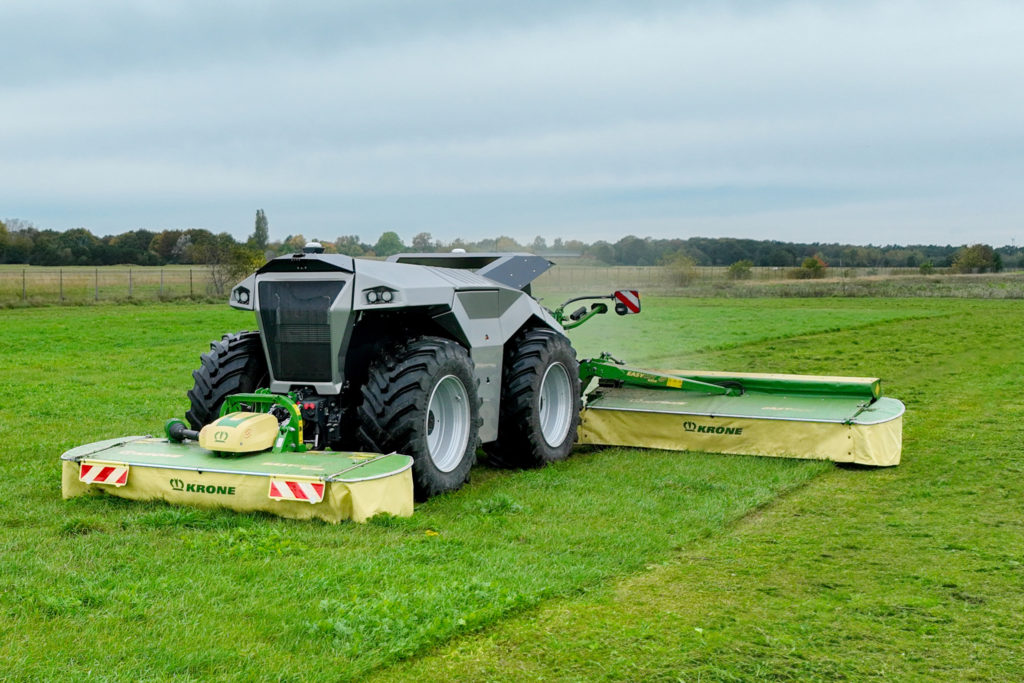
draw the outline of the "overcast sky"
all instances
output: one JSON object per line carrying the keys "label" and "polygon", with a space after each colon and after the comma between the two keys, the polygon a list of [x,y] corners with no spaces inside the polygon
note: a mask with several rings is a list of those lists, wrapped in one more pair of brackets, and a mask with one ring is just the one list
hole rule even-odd
{"label": "overcast sky", "polygon": [[8,0],[0,8],[0,217],[27,219],[42,228],[86,227],[101,236],[130,230],[199,227],[243,237],[252,232],[256,208],[266,210],[273,240],[297,233],[326,240],[349,233],[371,242],[388,229],[408,240],[421,230],[443,240],[501,235],[614,241],[627,234],[660,237],[721,236],[866,244],[1024,242],[1024,3],[991,1],[735,2],[348,1],[286,2]]}

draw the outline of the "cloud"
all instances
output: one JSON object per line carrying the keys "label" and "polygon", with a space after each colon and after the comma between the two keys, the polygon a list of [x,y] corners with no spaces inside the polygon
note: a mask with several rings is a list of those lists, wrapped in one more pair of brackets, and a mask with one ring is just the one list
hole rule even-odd
{"label": "cloud", "polygon": [[0,24],[23,27],[0,51],[0,64],[16,58],[20,68],[0,74],[0,97],[7,103],[0,132],[0,210],[55,228],[79,225],[115,232],[160,222],[188,221],[245,235],[256,207],[266,208],[274,232],[281,223],[325,235],[397,228],[402,235],[427,230],[444,239],[504,232],[531,239],[540,224],[552,235],[612,239],[641,225],[657,235],[723,234],[851,241],[958,241],[976,206],[977,231],[1007,243],[1024,210],[1014,182],[1024,168],[1024,90],[1019,85],[1024,59],[1015,39],[1024,8],[1003,2],[905,3],[556,3],[447,3],[167,3],[35,4],[0,7]]}

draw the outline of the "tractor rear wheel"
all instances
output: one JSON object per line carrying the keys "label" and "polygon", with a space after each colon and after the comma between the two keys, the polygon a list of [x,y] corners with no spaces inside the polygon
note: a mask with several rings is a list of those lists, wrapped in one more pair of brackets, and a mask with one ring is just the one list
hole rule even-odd
{"label": "tractor rear wheel", "polygon": [[565,336],[545,327],[525,331],[513,338],[506,347],[497,442],[488,446],[488,454],[495,464],[506,467],[533,468],[567,458],[576,440],[581,408],[579,367],[575,351]]}
{"label": "tractor rear wheel", "polygon": [[357,409],[358,437],[364,450],[384,453],[397,452],[411,456],[414,461],[412,469],[416,499],[422,501],[443,492],[460,488],[469,478],[478,444],[480,402],[473,364],[467,351],[457,343],[443,338],[425,336],[414,338],[386,349],[369,365],[368,377],[361,390],[362,400]]}
{"label": "tractor rear wheel", "polygon": [[211,342],[211,350],[201,355],[201,366],[193,372],[194,386],[188,393],[190,408],[185,414],[192,429],[197,430],[215,420],[226,397],[239,393],[249,393],[258,388],[269,386],[269,375],[259,331],[244,331],[234,334],[227,334],[219,341]]}

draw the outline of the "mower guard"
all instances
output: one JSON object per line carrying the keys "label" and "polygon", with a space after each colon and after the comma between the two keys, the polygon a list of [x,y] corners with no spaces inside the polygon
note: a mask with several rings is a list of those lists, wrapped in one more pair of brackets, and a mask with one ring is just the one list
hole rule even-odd
{"label": "mower guard", "polygon": [[[293,519],[321,519],[333,524],[349,518],[360,523],[381,512],[406,517],[413,513],[412,457],[396,454],[319,451],[275,453],[271,451],[234,457],[218,456],[190,441],[180,443],[144,436],[135,436],[92,443],[69,450],[62,455],[62,497],[107,494],[135,500],[161,500],[174,504],[227,508],[238,511],[261,511]],[[116,480],[103,483],[104,477],[96,478],[95,465],[119,473]],[[120,483],[121,471],[126,468],[126,481]]]}
{"label": "mower guard", "polygon": [[[702,452],[827,460],[873,466],[899,465],[902,445],[902,418],[905,408],[901,401],[881,396],[880,381],[876,378],[821,377],[817,376],[672,370],[664,371],[621,371],[628,381],[617,386],[597,386],[587,394],[579,432],[579,443]],[[729,391],[712,391],[702,385],[721,386]],[[604,363],[597,364],[602,373],[607,369]]]}

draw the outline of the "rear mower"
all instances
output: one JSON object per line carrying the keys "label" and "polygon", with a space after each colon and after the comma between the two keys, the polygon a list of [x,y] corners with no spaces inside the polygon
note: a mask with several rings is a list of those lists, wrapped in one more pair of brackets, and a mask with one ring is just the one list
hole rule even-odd
{"label": "rear mower", "polygon": [[[833,460],[878,465],[899,463],[902,403],[881,397],[878,379],[643,370],[629,367],[608,354],[579,362],[565,332],[613,309],[622,316],[640,312],[640,293],[629,289],[598,297],[575,297],[550,312],[531,296],[531,283],[553,264],[531,254],[400,254],[383,263],[309,250],[271,260],[231,291],[230,305],[256,313],[260,331],[231,333],[212,344],[195,373],[185,420],[169,420],[163,439],[132,437],[82,446],[64,454],[64,496],[104,492],[124,497],[267,511],[289,517],[362,520],[380,512],[411,515],[412,503],[464,485],[481,446],[493,464],[516,468],[536,467],[567,457],[575,442]],[[590,302],[569,312],[569,305]]]}

